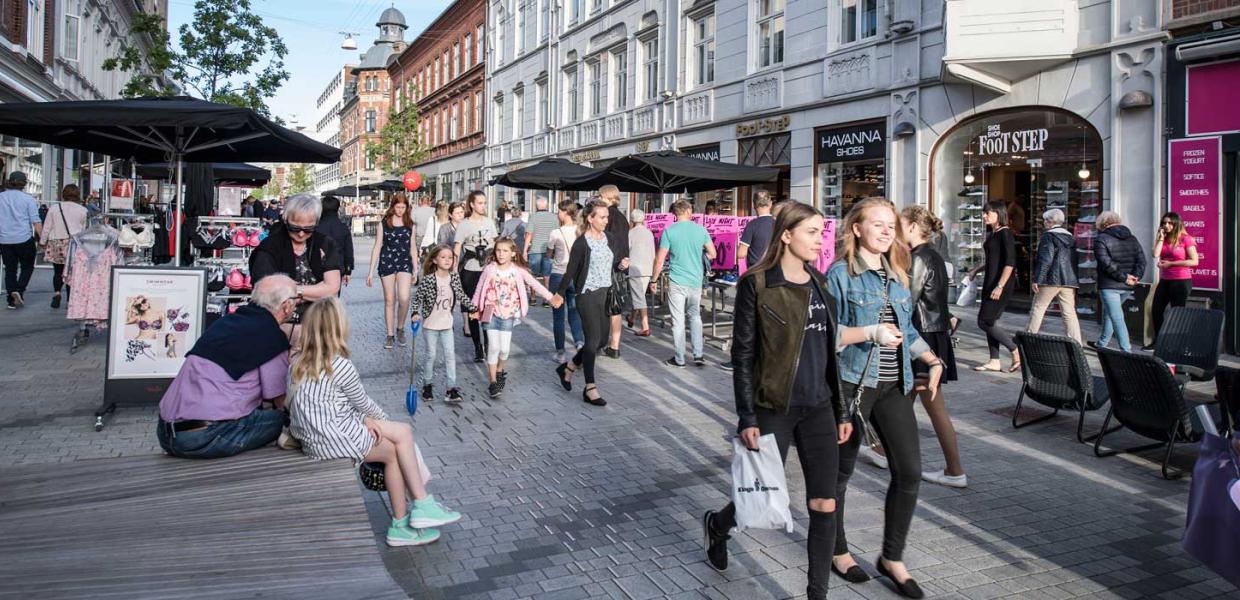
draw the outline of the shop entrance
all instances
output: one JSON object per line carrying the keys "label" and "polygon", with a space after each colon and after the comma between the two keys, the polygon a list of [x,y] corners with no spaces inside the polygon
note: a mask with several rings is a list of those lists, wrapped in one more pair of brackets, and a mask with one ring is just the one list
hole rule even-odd
{"label": "shop entrance", "polygon": [[772,183],[741,187],[737,189],[736,200],[729,210],[720,210],[720,214],[733,214],[739,216],[748,216],[756,214],[752,204],[760,191],[767,191],[773,203],[790,199],[791,151],[791,134],[782,134],[742,139],[738,141],[739,164],[750,166],[772,167],[780,170],[779,178]]}

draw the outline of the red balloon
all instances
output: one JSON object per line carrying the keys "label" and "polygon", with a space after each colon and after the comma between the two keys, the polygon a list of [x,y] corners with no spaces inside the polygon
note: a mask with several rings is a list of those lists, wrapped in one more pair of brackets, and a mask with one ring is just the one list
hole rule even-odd
{"label": "red balloon", "polygon": [[421,175],[415,171],[412,170],[405,173],[403,177],[403,184],[406,190],[411,192],[420,188],[422,181]]}

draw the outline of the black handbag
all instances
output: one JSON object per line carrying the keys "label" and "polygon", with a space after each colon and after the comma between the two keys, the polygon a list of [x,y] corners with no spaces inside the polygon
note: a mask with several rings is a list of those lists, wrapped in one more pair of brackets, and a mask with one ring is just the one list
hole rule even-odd
{"label": "black handbag", "polygon": [[359,476],[364,486],[368,489],[377,492],[382,492],[387,490],[385,480],[385,467],[384,463],[378,462],[362,462],[359,467]]}
{"label": "black handbag", "polygon": [[626,306],[631,306],[631,299],[627,273],[624,271],[613,271],[611,284],[607,291],[606,305],[608,316],[616,316],[624,313]]}

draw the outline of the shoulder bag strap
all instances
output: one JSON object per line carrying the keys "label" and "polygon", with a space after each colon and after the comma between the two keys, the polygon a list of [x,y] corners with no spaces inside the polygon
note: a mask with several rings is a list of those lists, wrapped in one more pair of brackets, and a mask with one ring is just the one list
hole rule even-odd
{"label": "shoulder bag strap", "polygon": [[[864,379],[872,363],[874,356],[878,350],[878,344],[874,342],[867,356],[866,363],[861,375],[861,380],[858,384],[855,392],[850,411],[855,419],[865,422],[860,409],[864,387]],[[888,291],[890,284],[890,279],[888,279],[883,290],[883,299],[882,306],[885,307],[888,302]],[[870,429],[867,422],[865,429],[867,438],[871,437]],[[880,326],[881,324],[881,313],[884,308],[880,308]]]}

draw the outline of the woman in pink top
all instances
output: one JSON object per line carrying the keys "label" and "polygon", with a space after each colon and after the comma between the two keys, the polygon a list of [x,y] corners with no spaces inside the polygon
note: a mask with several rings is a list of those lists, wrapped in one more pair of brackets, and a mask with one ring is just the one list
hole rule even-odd
{"label": "woman in pink top", "polygon": [[501,238],[496,241],[494,249],[486,266],[482,272],[472,300],[474,304],[481,308],[481,322],[486,329],[487,341],[487,357],[490,397],[499,398],[506,383],[505,363],[509,355],[513,327],[528,313],[529,303],[526,288],[531,288],[540,296],[552,304],[554,308],[559,308],[561,300],[544,287],[529,271],[513,240],[506,238]]}
{"label": "woman in pink top", "polygon": [[[1152,253],[1160,270],[1160,276],[1152,304],[1152,320],[1156,336],[1160,329],[1168,306],[1184,307],[1192,290],[1192,269],[1198,265],[1199,259],[1194,238],[1186,232],[1182,219],[1177,213],[1169,212],[1162,216],[1153,247]],[[1153,349],[1152,344],[1144,348]]]}

